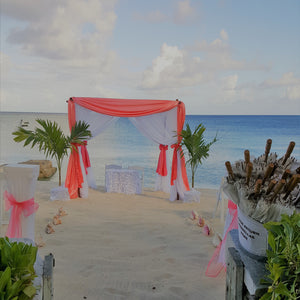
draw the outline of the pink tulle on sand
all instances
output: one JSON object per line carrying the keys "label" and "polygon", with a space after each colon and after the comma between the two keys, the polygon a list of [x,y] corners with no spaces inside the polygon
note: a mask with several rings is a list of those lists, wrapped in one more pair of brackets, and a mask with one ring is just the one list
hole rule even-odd
{"label": "pink tulle on sand", "polygon": [[230,199],[228,202],[228,212],[225,225],[223,237],[222,241],[220,243],[215,250],[212,257],[209,262],[206,270],[205,275],[209,277],[217,277],[224,268],[226,271],[226,256],[225,258],[226,244],[227,234],[233,229],[237,229],[238,227],[237,212],[237,207]]}

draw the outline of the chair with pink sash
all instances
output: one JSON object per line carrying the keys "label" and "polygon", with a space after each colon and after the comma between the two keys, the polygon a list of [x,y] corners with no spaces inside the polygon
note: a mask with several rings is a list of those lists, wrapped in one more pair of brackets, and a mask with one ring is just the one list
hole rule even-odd
{"label": "chair with pink sash", "polygon": [[5,209],[10,211],[10,217],[6,236],[10,238],[28,238],[34,241],[35,235],[35,213],[38,208],[38,204],[34,201],[34,197],[37,179],[39,174],[39,165],[13,164],[4,166],[4,175],[6,182],[6,189],[4,192]]}

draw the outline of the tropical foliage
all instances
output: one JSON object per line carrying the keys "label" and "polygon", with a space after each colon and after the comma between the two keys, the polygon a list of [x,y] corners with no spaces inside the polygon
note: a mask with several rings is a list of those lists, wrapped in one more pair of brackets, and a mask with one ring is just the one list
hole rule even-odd
{"label": "tropical foliage", "polygon": [[75,150],[74,144],[82,144],[87,138],[91,137],[91,133],[88,129],[89,125],[87,123],[80,121],[75,123],[75,126],[72,128],[70,136],[65,136],[62,130],[55,121],[53,122],[48,120],[36,119],[37,123],[41,126],[41,128],[37,128],[33,131],[25,129],[19,126],[17,131],[13,132],[13,135],[15,135],[14,141],[19,142],[24,141],[24,147],[31,144],[31,148],[38,145],[39,151],[44,152],[45,156],[51,158],[55,158],[57,165],[59,176],[59,184],[61,187],[61,171],[63,159],[68,155],[68,149]]}
{"label": "tropical foliage", "polygon": [[34,268],[37,252],[37,247],[19,242],[10,242],[8,238],[0,238],[0,299],[11,300],[22,300],[33,299],[36,293],[36,287],[33,286],[33,281],[36,276]]}
{"label": "tropical foliage", "polygon": [[193,133],[188,123],[186,125],[186,129],[182,130],[180,135],[182,139],[181,144],[187,150],[185,151],[183,150],[184,155],[188,157],[186,164],[190,164],[192,175],[192,186],[194,189],[194,182],[196,171],[199,165],[202,164],[203,160],[209,157],[209,152],[210,148],[217,140],[217,133],[212,142],[206,143],[204,139],[204,133],[206,129],[201,122],[195,129]]}
{"label": "tropical foliage", "polygon": [[267,252],[267,262],[266,267],[269,273],[268,277],[262,280],[262,283],[267,285],[267,292],[262,296],[261,300],[282,300],[284,299],[295,300],[300,298],[300,214],[295,212],[290,216],[283,214],[280,222],[269,222],[263,225],[268,231],[268,241],[270,248]]}

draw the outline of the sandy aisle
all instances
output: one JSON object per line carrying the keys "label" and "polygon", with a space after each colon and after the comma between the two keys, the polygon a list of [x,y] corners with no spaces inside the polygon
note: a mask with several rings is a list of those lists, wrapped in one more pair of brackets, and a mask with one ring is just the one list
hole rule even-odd
{"label": "sandy aisle", "polygon": [[[207,278],[204,273],[208,262],[215,248],[212,244],[212,237],[205,236],[200,228],[189,219],[191,210],[195,210],[203,215],[205,219],[211,220],[216,202],[216,190],[202,190],[200,203],[169,202],[167,194],[146,190],[143,195],[137,195],[109,194],[102,191],[89,190],[89,198],[66,201],[50,201],[50,189],[55,186],[51,183],[38,181],[35,199],[41,205],[36,215],[36,238],[41,236],[46,245],[38,250],[42,257],[50,252],[54,254],[56,265],[54,269],[54,300],[91,299],[195,299],[209,300],[225,298],[225,275],[218,278]],[[69,214],[61,218],[63,224],[55,226],[55,233],[49,235],[45,234],[44,230],[47,223],[57,212],[60,206]],[[214,229],[222,234],[223,226],[218,216],[213,223]]]}

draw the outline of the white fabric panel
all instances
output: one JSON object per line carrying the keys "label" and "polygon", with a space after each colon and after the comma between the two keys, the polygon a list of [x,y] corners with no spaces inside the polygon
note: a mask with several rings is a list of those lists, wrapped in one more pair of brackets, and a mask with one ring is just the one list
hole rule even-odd
{"label": "white fabric panel", "polygon": [[[89,129],[92,135],[92,138],[98,135],[112,124],[117,121],[120,117],[116,117],[100,114],[75,104],[76,121],[84,121],[90,125]],[[87,186],[96,189],[96,182],[94,174],[91,167],[87,168],[88,174],[83,171],[83,175],[84,179],[83,187],[80,192],[83,193],[84,197],[82,195],[80,196],[87,199],[88,194],[88,190]],[[80,157],[82,163],[81,151],[80,152]]]}
{"label": "white fabric panel", "polygon": [[170,199],[170,201],[173,201],[177,199],[177,192],[179,196],[179,200],[184,200],[184,193],[186,190],[183,180],[181,172],[181,163],[180,156],[180,152],[178,149],[177,154],[177,178],[178,179],[174,180],[174,184],[175,185],[171,186]]}
{"label": "white fabric panel", "polygon": [[168,171],[167,176],[162,176],[157,173],[156,174],[155,191],[162,191],[166,193],[170,193],[170,173],[171,175],[170,162],[168,152],[167,150],[166,152],[167,169]]}
{"label": "white fabric panel", "polygon": [[[34,197],[36,186],[37,179],[39,174],[39,165],[14,164],[9,165],[3,167],[4,175],[6,179],[7,191],[12,194],[17,202],[22,202],[30,199]],[[28,238],[34,241],[35,239],[35,212],[26,218],[22,213],[21,217],[22,238]]]}
{"label": "white fabric panel", "polygon": [[98,135],[108,127],[119,119],[119,117],[110,116],[101,114],[98,113],[82,107],[76,104],[75,105],[76,121],[84,121],[90,125],[89,130],[91,131],[92,137],[92,138]]}
{"label": "white fabric panel", "polygon": [[177,107],[169,111],[161,113],[151,115],[136,117],[129,118],[130,120],[137,128],[141,133],[153,141],[159,144],[167,145],[171,145],[177,142],[177,138],[176,134],[177,130]]}
{"label": "white fabric panel", "polygon": [[[171,145],[177,142],[177,138],[176,134],[177,130],[177,108],[175,108],[166,112],[150,115],[139,117],[135,117],[129,118],[130,120],[144,136],[159,144],[167,145]],[[159,190],[168,193],[170,192],[170,170],[168,162],[168,150],[166,153],[167,158],[167,162],[168,176],[162,176],[157,174],[155,186],[155,190]]]}

